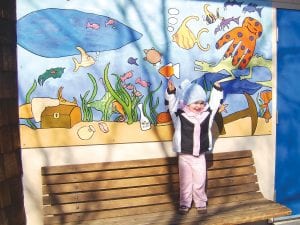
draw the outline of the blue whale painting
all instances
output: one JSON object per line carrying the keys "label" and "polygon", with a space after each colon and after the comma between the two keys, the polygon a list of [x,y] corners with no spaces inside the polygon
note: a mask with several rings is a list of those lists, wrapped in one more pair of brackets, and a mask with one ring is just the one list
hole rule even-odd
{"label": "blue whale painting", "polygon": [[19,19],[17,22],[17,40],[18,44],[27,50],[37,55],[50,58],[56,58],[80,54],[76,48],[78,45],[87,52],[95,52],[106,51],[120,48],[141,38],[142,34],[120,22],[110,17],[68,9],[63,9],[49,8],[32,12]]}

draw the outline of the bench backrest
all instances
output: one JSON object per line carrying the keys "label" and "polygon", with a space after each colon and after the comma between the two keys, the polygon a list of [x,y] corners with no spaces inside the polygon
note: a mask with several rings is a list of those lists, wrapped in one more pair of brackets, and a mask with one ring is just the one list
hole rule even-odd
{"label": "bench backrest", "polygon": [[[54,224],[60,222],[66,222],[96,219],[126,215],[132,215],[144,213],[157,212],[164,210],[173,210],[177,208],[177,204],[179,193],[177,157],[167,158],[152,159],[86,164],[42,167],[42,171],[44,224]],[[241,201],[249,199],[261,198],[253,159],[251,150],[223,153],[207,154],[207,165],[208,169],[207,174],[207,186],[208,202],[209,206],[221,204]]]}

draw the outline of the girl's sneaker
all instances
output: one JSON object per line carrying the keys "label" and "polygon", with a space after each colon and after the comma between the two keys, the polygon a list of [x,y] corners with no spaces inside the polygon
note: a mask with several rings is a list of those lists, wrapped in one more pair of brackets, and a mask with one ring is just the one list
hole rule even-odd
{"label": "girl's sneaker", "polygon": [[182,205],[183,206],[180,206],[178,210],[179,214],[183,215],[187,214],[190,208],[186,206]]}
{"label": "girl's sneaker", "polygon": [[207,213],[207,207],[197,207],[197,211],[199,214],[203,214]]}

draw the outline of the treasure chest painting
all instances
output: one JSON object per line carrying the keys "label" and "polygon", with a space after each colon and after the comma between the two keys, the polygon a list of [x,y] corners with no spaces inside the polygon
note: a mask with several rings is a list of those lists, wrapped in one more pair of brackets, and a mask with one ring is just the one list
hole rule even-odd
{"label": "treasure chest painting", "polygon": [[41,115],[41,128],[71,128],[76,124],[80,122],[81,122],[81,111],[79,107],[70,105],[60,105],[56,106],[50,106],[45,108]]}
{"label": "treasure chest painting", "polygon": [[[173,128],[171,118],[164,104],[164,95],[168,81],[172,80],[179,90],[187,83],[197,83],[202,86],[209,96],[213,82],[219,82],[224,91],[224,98],[218,114],[218,123],[220,138],[241,136],[268,135],[272,134],[272,97],[273,75],[272,44],[274,31],[272,6],[260,1],[241,1],[235,0],[217,1],[191,1],[179,0],[131,1],[127,0],[105,1],[87,0],[84,5],[79,1],[68,1],[46,2],[24,0],[17,4],[17,21],[19,108],[21,143],[23,148],[122,143],[168,141],[172,140]],[[45,139],[40,139],[41,135],[49,137]]]}

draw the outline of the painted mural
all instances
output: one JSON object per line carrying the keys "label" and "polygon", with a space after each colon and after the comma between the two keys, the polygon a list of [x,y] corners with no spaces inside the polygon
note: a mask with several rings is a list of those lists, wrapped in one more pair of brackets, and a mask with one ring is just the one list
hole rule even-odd
{"label": "painted mural", "polygon": [[195,82],[203,86],[208,95],[214,82],[219,81],[224,91],[225,98],[218,116],[218,131],[221,137],[261,135],[270,135],[272,131],[272,34],[273,30],[272,17],[272,8],[255,1],[238,0],[212,1],[158,0],[147,1],[121,0],[107,1],[87,0],[83,2],[79,0],[55,0],[49,1],[26,0],[17,3],[17,23],[19,102],[19,110],[21,141],[22,148],[85,145],[163,141],[171,141],[173,129],[170,116],[164,104],[164,94],[168,79],[172,79],[179,90],[188,82]]}

